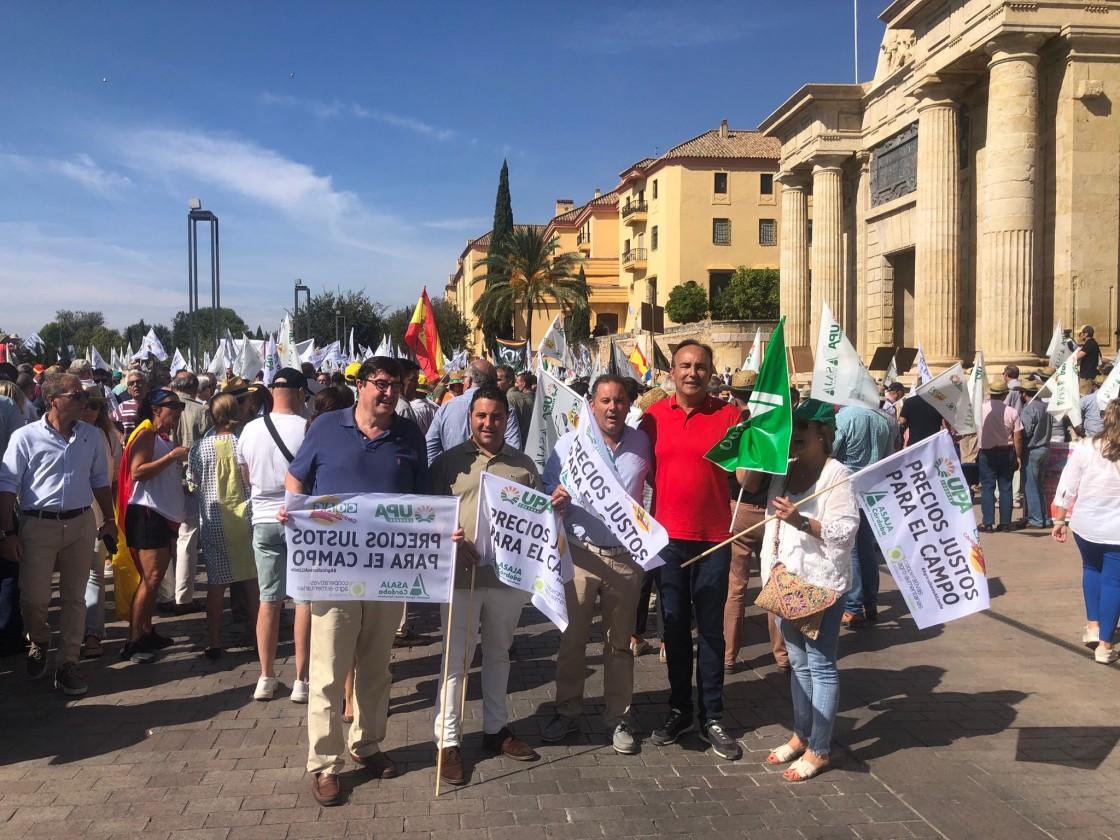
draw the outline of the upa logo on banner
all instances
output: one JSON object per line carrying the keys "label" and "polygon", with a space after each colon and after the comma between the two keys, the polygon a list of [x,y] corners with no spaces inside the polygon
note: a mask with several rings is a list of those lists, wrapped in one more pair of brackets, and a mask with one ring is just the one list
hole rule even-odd
{"label": "upa logo on banner", "polygon": [[374,517],[390,523],[433,523],[435,519],[435,509],[429,505],[420,505],[416,506],[405,504],[379,504],[374,513]]}
{"label": "upa logo on banner", "polygon": [[516,486],[508,485],[500,491],[500,499],[532,513],[542,513],[550,508],[550,499],[546,496],[529,492],[522,492]]}
{"label": "upa logo on banner", "polygon": [[956,464],[948,458],[942,457],[936,460],[934,464],[934,471],[937,476],[948,501],[963,514],[970,514],[973,506],[970,491],[964,480],[957,473]]}

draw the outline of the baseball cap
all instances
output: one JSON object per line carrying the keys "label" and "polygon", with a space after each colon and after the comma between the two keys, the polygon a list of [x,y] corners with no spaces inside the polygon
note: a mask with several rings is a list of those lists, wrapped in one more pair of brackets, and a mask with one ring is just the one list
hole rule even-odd
{"label": "baseball cap", "polygon": [[904,392],[906,389],[904,385],[900,382],[894,381],[887,386],[886,390],[894,392]]}
{"label": "baseball cap", "polygon": [[836,428],[836,415],[834,406],[816,399],[810,398],[802,401],[792,413],[793,418],[809,422],[816,422],[831,426],[832,428]]}
{"label": "baseball cap", "polygon": [[307,391],[308,385],[306,377],[301,371],[290,367],[286,367],[279,370],[274,376],[271,386],[273,388],[284,388],[297,389],[301,388]]}
{"label": "baseball cap", "polygon": [[348,383],[352,383],[356,382],[358,374],[362,366],[362,364],[358,362],[352,362],[345,367],[344,376]]}

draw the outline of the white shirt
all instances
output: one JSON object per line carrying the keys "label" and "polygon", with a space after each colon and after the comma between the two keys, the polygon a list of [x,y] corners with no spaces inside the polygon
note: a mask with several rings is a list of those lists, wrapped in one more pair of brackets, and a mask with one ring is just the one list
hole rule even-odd
{"label": "white shirt", "polygon": [[1098,437],[1080,441],[1073,447],[1060,479],[1054,500],[1055,505],[1067,510],[1073,505],[1073,512],[1069,519],[1069,528],[1081,538],[1094,543],[1120,544],[1120,463],[1107,461],[1100,453]]}
{"label": "white shirt", "polygon": [[[288,470],[289,463],[274,440],[263,420],[259,418],[246,425],[237,442],[237,460],[248,467],[251,488],[252,524],[275,524],[277,514],[284,501],[284,480]],[[270,417],[278,433],[293,456],[297,453],[303,441],[307,422],[302,416],[272,413]]]}
{"label": "white shirt", "polygon": [[[852,578],[851,552],[860,520],[856,501],[849,482],[845,482],[825,493],[805,502],[798,509],[802,516],[820,521],[821,535],[819,539],[777,519],[766,523],[760,555],[763,586],[768,579],[771,565],[779,561],[807,583],[825,587],[843,595],[850,589]],[[834,459],[829,459],[826,463],[816,484],[799,494],[787,494],[783,477],[774,477],[770,482],[768,516],[776,512],[771,501],[780,494],[795,502],[839,482],[851,475],[851,471]],[[778,536],[778,551],[775,557],[775,536]]]}

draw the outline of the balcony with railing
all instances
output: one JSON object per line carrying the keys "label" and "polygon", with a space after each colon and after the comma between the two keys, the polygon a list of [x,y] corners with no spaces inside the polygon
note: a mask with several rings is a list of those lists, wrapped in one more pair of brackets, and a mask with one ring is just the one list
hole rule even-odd
{"label": "balcony with railing", "polygon": [[577,236],[577,250],[582,253],[590,255],[591,251],[591,236],[589,231],[581,230]]}
{"label": "balcony with railing", "polygon": [[626,225],[644,224],[647,220],[648,208],[648,203],[645,201],[633,201],[622,206],[621,211],[621,218]]}
{"label": "balcony with railing", "polygon": [[641,271],[646,269],[647,263],[647,248],[632,248],[624,253],[622,257],[622,265],[624,270],[633,271]]}

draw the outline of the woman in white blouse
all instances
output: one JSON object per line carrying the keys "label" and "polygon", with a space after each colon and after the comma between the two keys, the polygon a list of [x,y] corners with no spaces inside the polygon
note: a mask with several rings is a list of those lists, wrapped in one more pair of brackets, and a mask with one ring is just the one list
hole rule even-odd
{"label": "woman in white blouse", "polygon": [[[788,475],[772,479],[768,513],[777,516],[766,525],[760,566],[764,585],[772,566],[779,561],[805,582],[835,591],[838,600],[825,611],[817,639],[809,639],[791,622],[778,620],[792,666],[791,689],[794,711],[794,733],[788,742],[772,751],[766,761],[771,764],[794,762],[782,775],[787,781],[803,781],[814,777],[829,764],[831,735],[839,701],[837,649],[846,592],[850,589],[852,574],[851,553],[860,519],[851,486],[844,480],[852,473],[831,456],[836,424],[834,406],[809,398],[794,411]],[[798,501],[842,481],[840,485],[798,506]],[[746,484],[749,491],[752,479],[757,487],[760,475],[748,473]]]}
{"label": "woman in white blouse", "polygon": [[[1082,581],[1087,621],[1082,642],[1094,649],[1097,663],[1112,664],[1120,655],[1112,643],[1120,615],[1120,401],[1112,400],[1102,415],[1103,429],[1097,436],[1083,440],[1074,447],[1063,471],[1054,500],[1055,514],[1052,536],[1057,542],[1065,542],[1071,529],[1082,556],[1083,566]],[[1072,505],[1073,513],[1067,522],[1065,513]]]}

